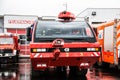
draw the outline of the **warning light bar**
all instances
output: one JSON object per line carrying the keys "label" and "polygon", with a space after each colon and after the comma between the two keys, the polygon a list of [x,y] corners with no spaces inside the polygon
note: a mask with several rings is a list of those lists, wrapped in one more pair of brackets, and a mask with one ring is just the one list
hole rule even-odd
{"label": "warning light bar", "polygon": [[60,12],[58,16],[59,19],[70,20],[71,20],[75,19],[75,15],[73,13],[66,11],[62,11],[64,12]]}

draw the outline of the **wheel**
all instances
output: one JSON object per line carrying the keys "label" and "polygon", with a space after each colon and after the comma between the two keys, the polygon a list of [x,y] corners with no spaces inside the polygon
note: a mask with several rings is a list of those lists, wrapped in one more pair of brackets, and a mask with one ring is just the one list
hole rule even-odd
{"label": "wheel", "polygon": [[77,66],[70,66],[70,73],[73,75],[86,76],[88,69],[81,69]]}
{"label": "wheel", "polygon": [[78,74],[81,76],[86,76],[88,69],[81,69]]}
{"label": "wheel", "polygon": [[97,62],[92,66],[96,68],[102,67],[103,63],[101,62]]}
{"label": "wheel", "polygon": [[56,70],[62,72],[66,70],[67,69],[63,66],[58,66],[57,68],[56,66]]}
{"label": "wheel", "polygon": [[56,70],[57,74],[61,74],[66,73],[66,68],[63,66],[58,66],[60,67],[56,67]]}
{"label": "wheel", "polygon": [[66,72],[66,67],[64,66],[60,66],[56,67],[56,68],[54,76],[62,78],[63,77],[65,77],[67,73]]}
{"label": "wheel", "polygon": [[110,68],[110,65],[112,68],[112,65],[109,64],[111,63],[103,62],[102,63],[102,67],[105,68]]}
{"label": "wheel", "polygon": [[35,80],[33,79],[43,76],[44,72],[45,71],[39,70],[35,70],[31,64],[31,73],[30,71],[31,80]]}
{"label": "wheel", "polygon": [[18,63],[19,61],[19,51],[17,51],[15,56],[13,57],[13,61],[14,63]]}
{"label": "wheel", "polygon": [[120,65],[119,63],[117,67],[120,72]]}
{"label": "wheel", "polygon": [[31,64],[31,73],[30,74],[32,78],[39,76],[39,71],[38,70],[34,70],[34,69]]}
{"label": "wheel", "polygon": [[15,59],[15,63],[18,63],[19,61],[19,57],[20,56],[16,55],[14,61]]}
{"label": "wheel", "polygon": [[74,76],[76,76],[79,70],[80,69],[76,66],[70,66],[70,70],[69,75]]}

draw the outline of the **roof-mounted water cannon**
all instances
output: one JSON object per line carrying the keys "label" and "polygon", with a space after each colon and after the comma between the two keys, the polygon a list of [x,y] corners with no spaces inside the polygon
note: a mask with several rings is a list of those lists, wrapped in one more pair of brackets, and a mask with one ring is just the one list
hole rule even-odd
{"label": "roof-mounted water cannon", "polygon": [[62,39],[55,39],[53,42],[52,46],[55,47],[62,47],[64,44],[64,40]]}
{"label": "roof-mounted water cannon", "polygon": [[62,19],[66,21],[70,21],[75,19],[75,15],[73,13],[66,11],[62,11],[64,12],[60,12],[58,16],[59,19]]}

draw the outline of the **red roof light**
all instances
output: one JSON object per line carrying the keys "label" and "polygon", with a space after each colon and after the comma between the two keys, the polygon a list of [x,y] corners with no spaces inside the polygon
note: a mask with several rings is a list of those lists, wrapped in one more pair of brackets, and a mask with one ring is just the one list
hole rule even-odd
{"label": "red roof light", "polygon": [[75,15],[73,13],[66,11],[62,11],[64,12],[60,12],[58,16],[59,19],[69,20],[73,19],[71,20],[75,19]]}

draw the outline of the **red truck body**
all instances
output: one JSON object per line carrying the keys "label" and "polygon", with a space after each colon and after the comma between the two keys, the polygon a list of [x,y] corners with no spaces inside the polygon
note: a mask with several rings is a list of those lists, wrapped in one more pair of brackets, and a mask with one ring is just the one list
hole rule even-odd
{"label": "red truck body", "polygon": [[9,33],[1,33],[0,36],[0,63],[5,63],[14,62],[18,62],[19,50],[18,37],[17,35]]}
{"label": "red truck body", "polygon": [[[95,35],[92,29],[88,23],[84,20],[85,21],[74,21],[75,17],[69,13],[65,12],[63,12],[59,14],[59,18],[65,20],[52,20],[54,21],[48,20],[44,20],[42,19],[40,20],[34,25],[32,33],[32,38],[30,44],[30,48],[31,52],[30,55],[32,71],[45,70],[52,67],[56,68],[61,67],[69,67],[72,71],[72,68],[77,67],[80,71],[84,70],[84,74],[83,72],[82,74],[86,75],[87,71],[87,69],[91,67],[99,58],[100,54],[100,46],[96,39]],[[30,33],[30,30],[28,30],[29,32],[27,33]],[[78,29],[79,33],[77,31]],[[27,36],[30,37],[30,36],[31,35]]]}

